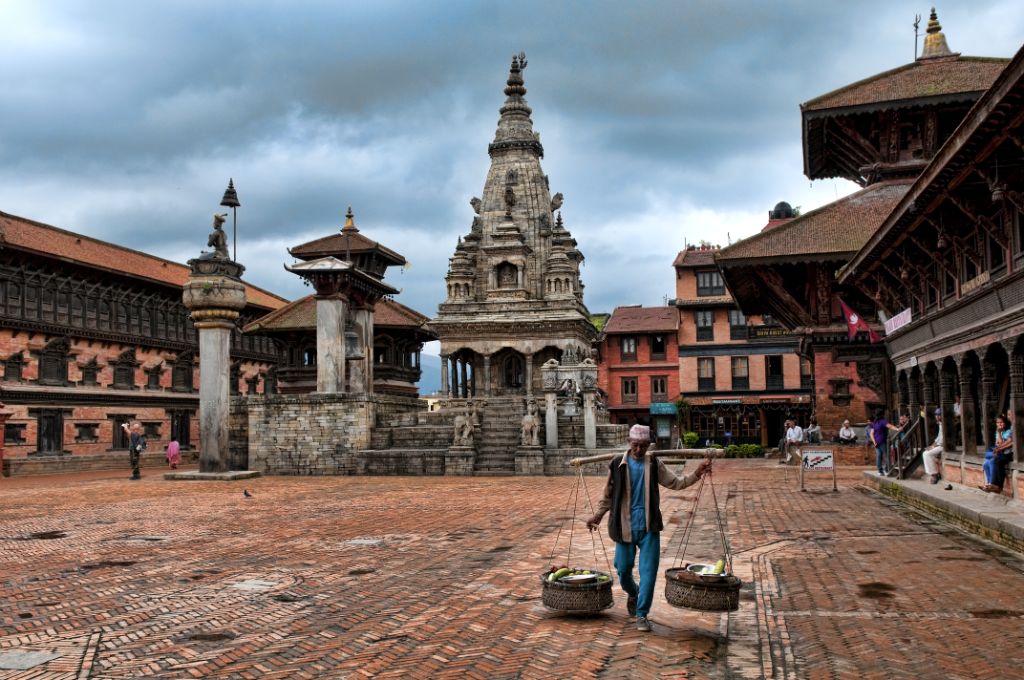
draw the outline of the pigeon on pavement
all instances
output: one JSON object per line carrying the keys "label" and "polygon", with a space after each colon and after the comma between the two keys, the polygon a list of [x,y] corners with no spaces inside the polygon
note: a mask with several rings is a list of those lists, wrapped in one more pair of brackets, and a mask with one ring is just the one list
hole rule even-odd
{"label": "pigeon on pavement", "polygon": [[243,490],[243,495],[248,498],[254,496],[246,489]]}

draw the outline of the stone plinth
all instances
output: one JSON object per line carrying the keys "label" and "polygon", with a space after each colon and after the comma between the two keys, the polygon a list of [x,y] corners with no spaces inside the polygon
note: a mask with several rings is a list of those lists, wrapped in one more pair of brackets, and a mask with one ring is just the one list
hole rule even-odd
{"label": "stone plinth", "polygon": [[198,471],[182,471],[165,473],[163,476],[165,480],[183,480],[206,481],[233,481],[254,478],[261,476],[259,471],[240,470],[235,471],[217,472],[210,473]]}
{"label": "stone plinth", "polygon": [[539,446],[522,446],[516,451],[515,458],[515,469],[517,475],[544,475],[544,449]]}
{"label": "stone plinth", "polygon": [[199,337],[200,367],[200,471],[207,473],[228,471],[231,467],[229,443],[230,379],[230,352],[231,338],[240,310],[246,306],[245,288],[239,279],[245,267],[232,261],[213,258],[201,258],[188,261],[192,272],[183,289],[183,303],[189,309]]}
{"label": "stone plinth", "polygon": [[444,475],[449,476],[472,475],[474,471],[476,452],[472,447],[460,446],[451,446],[445,454],[445,464]]}

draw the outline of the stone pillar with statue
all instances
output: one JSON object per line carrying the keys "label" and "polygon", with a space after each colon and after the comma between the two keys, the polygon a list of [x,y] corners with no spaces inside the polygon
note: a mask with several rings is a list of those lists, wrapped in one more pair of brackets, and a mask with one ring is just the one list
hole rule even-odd
{"label": "stone pillar with statue", "polygon": [[214,229],[207,242],[214,250],[189,261],[191,273],[183,289],[183,303],[190,311],[193,323],[198,333],[200,360],[200,473],[225,473],[231,469],[229,449],[230,367],[231,338],[241,311],[246,305],[245,285],[240,280],[245,267],[228,258],[226,234],[222,230],[224,215],[214,215]]}

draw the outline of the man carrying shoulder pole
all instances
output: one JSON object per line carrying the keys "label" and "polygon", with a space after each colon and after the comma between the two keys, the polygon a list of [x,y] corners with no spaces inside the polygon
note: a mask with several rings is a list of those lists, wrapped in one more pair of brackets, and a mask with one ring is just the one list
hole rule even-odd
{"label": "man carrying shoulder pole", "polygon": [[[650,443],[650,427],[635,424],[629,431],[630,450],[610,461],[608,478],[604,493],[594,516],[587,521],[588,530],[594,531],[609,510],[608,534],[615,543],[615,566],[621,586],[627,595],[627,608],[630,615],[637,615],[637,629],[646,632],[652,630],[648,618],[660,562],[660,533],[664,527],[660,507],[659,484],[670,489],[678,490],[691,486],[703,477],[710,467],[710,460],[703,460],[693,474],[680,478],[673,474],[656,455],[647,453]],[[639,587],[633,579],[633,569],[638,550],[640,581]]]}

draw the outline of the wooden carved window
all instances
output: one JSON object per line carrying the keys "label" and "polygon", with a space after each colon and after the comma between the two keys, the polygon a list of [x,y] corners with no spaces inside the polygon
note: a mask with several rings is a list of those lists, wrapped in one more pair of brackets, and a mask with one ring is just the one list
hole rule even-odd
{"label": "wooden carved window", "polygon": [[98,375],[100,368],[97,360],[94,356],[88,363],[80,367],[82,377],[81,380],[82,385],[87,386],[96,386],[98,383]]}
{"label": "wooden carved window", "polygon": [[747,336],[746,319],[743,313],[737,309],[732,309],[728,311],[728,316],[730,328],[730,339],[737,340],[746,340]]}
{"label": "wooden carved window", "polygon": [[38,383],[48,385],[66,385],[68,378],[68,363],[70,344],[67,338],[55,338],[46,345],[39,353],[39,370]]}
{"label": "wooden carved window", "polygon": [[245,379],[246,385],[246,395],[255,395],[259,392],[257,392],[259,380],[259,375],[255,374]]}
{"label": "wooden carved window", "polygon": [[666,355],[666,341],[665,336],[657,335],[650,337],[651,347],[651,360],[658,360],[665,359]]}
{"label": "wooden carved window", "polygon": [[5,370],[4,379],[8,381],[21,381],[25,361],[23,353],[19,352],[8,357],[5,361]]}
{"label": "wooden carved window", "polygon": [[714,310],[695,310],[696,338],[699,341],[710,341],[714,339],[714,331],[713,327],[714,321]]}
{"label": "wooden carved window", "polygon": [[138,365],[135,355],[135,349],[129,349],[121,353],[116,361],[113,365],[113,387],[117,389],[135,389],[135,370]]}
{"label": "wooden carved window", "polygon": [[713,357],[701,357],[697,359],[698,369],[698,389],[704,391],[715,390],[715,366]]}
{"label": "wooden carved window", "polygon": [[719,271],[703,271],[697,273],[697,296],[719,296],[725,294],[724,282]]}
{"label": "wooden carved window", "polygon": [[239,380],[240,382],[240,365],[237,363],[233,363],[230,368],[230,395],[238,395],[240,392]]}
{"label": "wooden carved window", "polygon": [[620,341],[621,345],[621,359],[624,361],[636,361],[636,337],[632,336],[623,336]]}
{"label": "wooden carved window", "polygon": [[663,402],[667,401],[667,376],[653,376],[651,379],[651,402]]}
{"label": "wooden carved window", "polygon": [[809,357],[800,357],[800,373],[801,387],[806,389],[811,387],[813,382],[813,364]]}
{"label": "wooden carved window", "polygon": [[194,357],[193,352],[189,351],[178,355],[172,368],[172,390],[180,392],[191,392],[193,389]]}
{"label": "wooden carved window", "polygon": [[158,421],[147,421],[142,422],[143,430],[143,435],[149,440],[159,440],[161,435],[161,430],[162,422]]}
{"label": "wooden carved window", "polygon": [[277,371],[276,367],[271,367],[266,373],[264,379],[264,395],[272,395],[277,393]]}
{"label": "wooden carved window", "polygon": [[22,445],[26,443],[25,436],[26,424],[14,423],[6,423],[4,430],[4,445]]}
{"label": "wooden carved window", "polygon": [[162,362],[156,365],[146,369],[145,371],[147,377],[146,390],[159,390],[161,386],[160,382],[164,371]]}
{"label": "wooden carved window", "polygon": [[621,379],[621,391],[622,403],[637,403],[637,377],[625,377]]}
{"label": "wooden carved window", "polygon": [[731,357],[732,390],[744,390],[749,389],[749,362],[748,357],[743,356],[741,357]]}
{"label": "wooden carved window", "polygon": [[75,443],[90,443],[98,441],[98,433],[99,423],[75,423],[76,432]]}
{"label": "wooden carved window", "polygon": [[170,419],[171,429],[171,440],[177,440],[182,450],[190,449],[190,438],[191,418],[192,412],[187,410],[168,410],[167,412]]}

